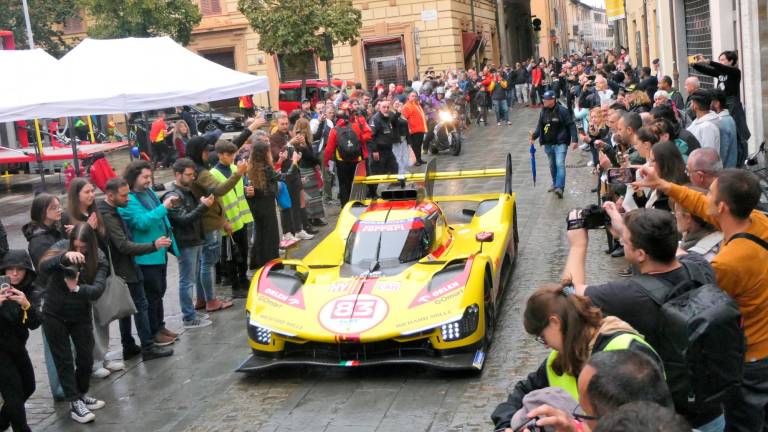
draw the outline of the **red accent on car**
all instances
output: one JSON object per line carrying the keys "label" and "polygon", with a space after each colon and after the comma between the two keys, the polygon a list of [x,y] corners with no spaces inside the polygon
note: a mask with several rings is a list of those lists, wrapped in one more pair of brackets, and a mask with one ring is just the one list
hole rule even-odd
{"label": "red accent on car", "polygon": [[425,285],[416,296],[410,305],[408,309],[431,302],[452,292],[457,290],[465,285],[468,279],[472,265],[473,257],[470,257],[467,261],[463,270],[462,273],[447,281],[440,286],[432,290],[429,290],[429,284]]}
{"label": "red accent on car", "polygon": [[305,309],[305,305],[303,297],[302,291],[298,290],[295,294],[291,295],[286,294],[272,284],[269,280],[268,276],[270,269],[280,262],[279,260],[273,260],[265,265],[260,275],[258,283],[258,292],[271,298],[281,303],[300,309]]}

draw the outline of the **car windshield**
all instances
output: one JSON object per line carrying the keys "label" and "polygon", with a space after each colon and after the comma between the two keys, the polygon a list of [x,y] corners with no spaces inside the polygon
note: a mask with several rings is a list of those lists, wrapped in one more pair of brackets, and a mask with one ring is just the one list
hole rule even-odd
{"label": "car windshield", "polygon": [[354,226],[347,241],[345,256],[345,263],[358,266],[368,266],[372,263],[377,262],[383,267],[394,266],[403,263],[419,260],[428,254],[434,237],[434,225],[425,226],[421,219],[409,221],[375,222],[358,221]]}

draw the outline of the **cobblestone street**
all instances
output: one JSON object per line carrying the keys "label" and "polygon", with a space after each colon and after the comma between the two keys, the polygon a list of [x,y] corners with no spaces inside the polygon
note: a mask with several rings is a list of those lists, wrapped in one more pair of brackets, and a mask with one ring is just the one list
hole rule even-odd
{"label": "cobblestone street", "polygon": [[[538,109],[514,108],[510,114],[513,126],[474,127],[468,132],[461,156],[438,155],[438,171],[502,166],[507,152],[512,153],[520,239],[519,259],[498,318],[497,329],[483,375],[454,375],[418,367],[355,369],[294,368],[249,375],[233,372],[249,354],[244,317],[244,301],[239,299],[231,309],[211,315],[215,325],[202,329],[183,332],[179,313],[177,267],[175,258],[170,258],[168,291],[165,301],[169,329],[183,333],[172,357],[144,363],[136,360],[127,361],[128,368],[103,380],[92,379],[92,394],[108,404],[96,413],[97,421],[86,428],[90,431],[365,431],[491,431],[490,414],[519,378],[534,370],[544,358],[546,350],[522,329],[522,313],[527,296],[542,282],[559,280],[568,247],[565,231],[566,210],[596,202],[590,190],[595,182],[587,163],[590,154],[579,150],[569,152],[565,195],[563,201],[546,192],[551,182],[545,152],[537,146],[538,183],[533,187],[527,137],[538,116]],[[69,419],[69,404],[52,402],[45,374],[40,333],[34,330],[28,344],[39,386],[27,406],[32,430],[79,431],[85,428]],[[8,192],[0,194],[0,214],[9,234],[12,248],[27,248],[20,227],[27,222],[31,194],[9,196]],[[615,278],[624,261],[604,255],[605,235],[601,230],[592,232],[587,267],[590,284]],[[481,179],[436,185],[436,192],[465,193],[502,190],[502,184]],[[300,257],[330,229],[336,217],[328,217],[329,225],[313,240],[305,243],[295,256]],[[119,350],[117,323],[113,323],[112,344]],[[160,180],[171,180],[168,169],[157,175]]]}

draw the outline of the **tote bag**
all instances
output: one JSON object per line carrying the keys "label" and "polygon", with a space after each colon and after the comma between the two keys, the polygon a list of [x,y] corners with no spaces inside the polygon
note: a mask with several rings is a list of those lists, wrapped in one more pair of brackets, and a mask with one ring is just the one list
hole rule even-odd
{"label": "tote bag", "polygon": [[291,208],[292,204],[291,198],[286,184],[282,181],[278,181],[278,191],[277,200],[278,206],[282,209],[287,209]]}
{"label": "tote bag", "polygon": [[135,314],[137,310],[131,296],[129,288],[125,280],[119,276],[115,274],[111,256],[111,247],[107,248],[110,267],[110,274],[106,280],[106,287],[104,293],[93,303],[95,322],[101,326],[106,326],[112,321],[126,317]]}

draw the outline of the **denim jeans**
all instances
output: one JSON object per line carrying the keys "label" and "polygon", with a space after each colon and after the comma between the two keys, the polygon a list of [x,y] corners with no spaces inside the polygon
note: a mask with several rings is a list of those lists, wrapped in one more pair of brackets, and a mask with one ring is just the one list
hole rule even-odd
{"label": "denim jeans", "polygon": [[567,144],[558,144],[554,145],[544,145],[546,154],[548,155],[550,171],[551,174],[554,188],[559,188],[560,190],[564,190],[565,182],[565,159],[568,146]]}
{"label": "denim jeans", "polygon": [[527,84],[516,84],[515,86],[516,98],[518,103],[522,103],[529,104],[529,92]]}
{"label": "denim jeans", "polygon": [[725,419],[724,415],[721,415],[716,418],[708,423],[697,427],[696,430],[700,432],[723,432],[725,429]]}
{"label": "denim jeans", "polygon": [[214,267],[219,260],[220,256],[221,242],[221,236],[219,230],[206,233],[205,241],[202,247],[200,263],[200,267],[197,278],[196,289],[197,301],[203,300],[208,301],[215,299],[213,285],[213,275]]}
{"label": "denim jeans", "polygon": [[[154,343],[153,336],[150,331],[148,315],[148,303],[142,282],[127,283],[133,301],[137,311],[133,316],[142,349],[148,347]],[[119,325],[121,334],[121,342],[124,349],[136,344],[132,336],[131,323],[131,316],[120,319]]]}
{"label": "denim jeans", "polygon": [[163,298],[167,289],[167,263],[158,265],[143,265],[139,266],[144,277],[144,290],[146,295],[148,307],[147,311],[150,333],[154,336],[165,327]]}
{"label": "denim jeans", "polygon": [[203,245],[193,246],[179,248],[178,264],[179,280],[179,300],[184,321],[194,319],[196,315],[192,298],[192,292],[195,287],[200,266],[201,256]]}
{"label": "denim jeans", "polygon": [[724,400],[725,414],[728,432],[764,431],[768,425],[766,416],[768,415],[768,357],[757,361],[745,363],[744,367],[742,385]]}
{"label": "denim jeans", "polygon": [[508,116],[507,103],[506,99],[498,100],[492,100],[494,110],[496,117],[497,123],[504,122],[508,121]]}

